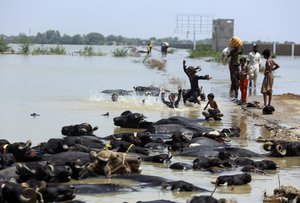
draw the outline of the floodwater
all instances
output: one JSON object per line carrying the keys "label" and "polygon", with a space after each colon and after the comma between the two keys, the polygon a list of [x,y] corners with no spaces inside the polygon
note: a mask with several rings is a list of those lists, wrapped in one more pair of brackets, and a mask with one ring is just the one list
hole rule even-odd
{"label": "floodwater", "polygon": [[[52,138],[60,138],[62,126],[87,122],[94,126],[100,126],[95,135],[102,137],[121,131],[119,127],[114,126],[113,118],[120,115],[123,111],[128,110],[144,114],[149,122],[177,115],[195,119],[203,118],[201,112],[205,105],[187,107],[182,105],[177,109],[170,109],[162,105],[159,98],[135,96],[127,97],[120,96],[117,103],[111,102],[110,95],[105,95],[99,92],[108,89],[118,89],[133,90],[133,86],[147,86],[152,85],[176,91],[178,84],[187,89],[189,84],[187,78],[182,69],[182,60],[187,59],[187,65],[200,66],[203,70],[197,74],[203,75],[208,74],[213,78],[209,81],[199,81],[206,94],[213,92],[224,116],[222,121],[214,122],[203,122],[203,125],[219,129],[237,126],[241,128],[241,137],[232,139],[232,144],[241,146],[256,152],[263,152],[261,144],[253,141],[266,131],[260,127],[255,125],[252,118],[242,114],[240,107],[232,103],[229,94],[229,72],[227,66],[201,60],[187,58],[187,50],[178,50],[173,54],[169,54],[166,60],[166,66],[164,70],[151,69],[142,63],[144,56],[119,58],[113,57],[111,53],[116,47],[98,46],[96,50],[100,49],[106,56],[85,57],[68,55],[60,56],[48,56],[0,55],[0,108],[1,138],[9,140],[10,142],[32,140],[34,145]],[[283,159],[273,159],[281,168],[275,172],[270,172],[265,175],[253,174],[251,183],[245,186],[229,187],[218,187],[213,197],[219,198],[223,197],[235,199],[239,202],[262,202],[262,197],[265,190],[270,194],[278,185],[278,178],[281,184],[300,187],[300,158],[287,158]],[[83,200],[87,202],[135,202],[141,200],[169,199],[178,202],[184,202],[194,195],[200,195],[206,193],[174,193],[156,188],[149,188],[134,192],[127,193],[92,195],[77,195],[76,199]],[[142,174],[157,175],[174,180],[184,180],[212,191],[215,187],[210,182],[215,180],[220,174],[211,174],[207,172],[190,170],[186,171],[172,171],[164,164],[142,163]],[[279,57],[275,59],[282,67],[275,71],[274,94],[292,93],[299,94],[300,58]],[[180,161],[192,164],[194,158],[173,156],[172,162]],[[258,79],[258,86],[256,90],[252,90],[251,95],[260,95],[260,88],[263,76],[260,72]],[[83,49],[83,46],[66,46],[68,53]],[[163,61],[155,46],[151,57]],[[232,174],[241,172],[235,170],[221,174]],[[34,118],[29,115],[34,112],[41,115]],[[101,116],[108,111],[110,116]],[[106,182],[113,182],[109,178]],[[144,98],[146,103],[141,103]]]}

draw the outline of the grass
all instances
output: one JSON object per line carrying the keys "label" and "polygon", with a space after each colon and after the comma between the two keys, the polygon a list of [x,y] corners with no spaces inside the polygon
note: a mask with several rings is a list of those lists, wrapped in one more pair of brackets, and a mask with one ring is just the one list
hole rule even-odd
{"label": "grass", "polygon": [[65,55],[66,54],[66,50],[62,45],[58,45],[55,47],[50,47],[49,53],[52,54],[61,55]]}
{"label": "grass", "polygon": [[93,46],[85,46],[83,51],[81,50],[79,51],[79,55],[84,56],[103,56],[106,54],[104,53],[100,50],[97,52],[96,53]]}
{"label": "grass", "polygon": [[126,57],[130,54],[128,53],[129,49],[123,48],[118,48],[112,51],[112,55],[116,57]]}
{"label": "grass", "polygon": [[201,44],[196,46],[196,50],[189,50],[189,58],[212,58],[215,62],[220,63],[221,63],[222,55],[222,53],[214,50],[211,47],[211,45],[205,44]]}

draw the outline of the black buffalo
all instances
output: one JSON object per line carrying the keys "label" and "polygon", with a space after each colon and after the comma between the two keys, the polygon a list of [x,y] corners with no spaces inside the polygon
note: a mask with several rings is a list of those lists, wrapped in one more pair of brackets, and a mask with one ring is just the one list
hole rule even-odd
{"label": "black buffalo", "polygon": [[146,121],[144,116],[142,114],[138,113],[133,113],[130,111],[125,111],[118,117],[116,117],[112,120],[114,121],[114,125],[119,126],[123,128],[146,128],[152,123],[147,121]]}

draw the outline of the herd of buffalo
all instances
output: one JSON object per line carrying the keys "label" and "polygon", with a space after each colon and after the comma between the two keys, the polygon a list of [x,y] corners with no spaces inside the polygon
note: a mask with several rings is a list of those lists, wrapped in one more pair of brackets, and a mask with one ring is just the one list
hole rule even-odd
{"label": "herd of buffalo", "polygon": [[[166,164],[171,170],[202,170],[214,173],[226,173],[227,169],[239,171],[234,175],[222,175],[212,182],[217,187],[224,184],[231,185],[243,185],[251,182],[251,173],[265,173],[269,170],[275,170],[279,167],[268,157],[300,156],[300,143],[282,141],[266,143],[264,147],[266,153],[261,154],[246,149],[233,146],[228,142],[229,137],[239,136],[240,128],[231,128],[218,131],[204,126],[193,120],[178,116],[153,122],[146,121],[142,114],[125,111],[120,116],[113,119],[115,125],[124,128],[132,128],[139,129],[138,132],[114,134],[106,137],[98,137],[93,133],[98,129],[87,123],[65,126],[61,129],[62,138],[53,138],[36,146],[32,146],[31,141],[11,143],[5,139],[0,140],[0,203],[65,202],[83,202],[75,199],[76,194],[97,194],[109,192],[129,192],[138,191],[144,188],[152,187],[179,192],[184,191],[213,192],[203,188],[199,187],[183,180],[170,180],[163,177],[146,175],[142,173],[141,162],[152,162]],[[136,182],[136,187],[110,183],[102,184],[81,184],[74,180],[95,179],[126,179]],[[224,202],[223,198],[218,200],[211,196],[195,196],[188,201],[191,203],[210,202]],[[196,157],[191,163],[173,162],[171,156],[183,156]],[[167,200],[156,200],[150,202],[172,202]]]}

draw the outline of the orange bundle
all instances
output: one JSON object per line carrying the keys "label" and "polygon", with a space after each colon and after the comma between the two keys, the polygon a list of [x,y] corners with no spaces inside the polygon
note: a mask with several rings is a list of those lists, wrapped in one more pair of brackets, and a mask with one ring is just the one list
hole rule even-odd
{"label": "orange bundle", "polygon": [[237,48],[239,48],[243,47],[243,42],[239,37],[233,36],[235,37],[231,37],[229,40],[229,46]]}

